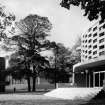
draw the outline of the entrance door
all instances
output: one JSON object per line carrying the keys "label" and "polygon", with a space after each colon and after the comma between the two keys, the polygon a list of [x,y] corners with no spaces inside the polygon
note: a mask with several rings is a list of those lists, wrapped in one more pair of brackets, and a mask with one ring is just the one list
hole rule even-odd
{"label": "entrance door", "polygon": [[99,83],[100,85],[99,80],[99,73],[95,73],[95,87],[99,87]]}
{"label": "entrance door", "polygon": [[93,75],[94,76],[93,85],[95,87],[102,87],[103,85],[103,81],[105,77],[105,71],[101,71],[99,72],[94,72]]}
{"label": "entrance door", "polygon": [[100,73],[100,86],[102,87],[103,86],[103,82],[105,73]]}

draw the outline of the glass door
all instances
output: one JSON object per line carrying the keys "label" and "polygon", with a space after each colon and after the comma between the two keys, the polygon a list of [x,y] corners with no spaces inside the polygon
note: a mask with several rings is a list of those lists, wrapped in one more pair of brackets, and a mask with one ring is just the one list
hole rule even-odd
{"label": "glass door", "polygon": [[95,87],[99,87],[99,73],[95,73]]}

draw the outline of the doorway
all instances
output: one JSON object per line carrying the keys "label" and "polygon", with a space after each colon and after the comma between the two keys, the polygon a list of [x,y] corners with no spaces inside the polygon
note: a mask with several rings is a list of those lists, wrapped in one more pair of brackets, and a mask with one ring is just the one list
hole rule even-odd
{"label": "doorway", "polygon": [[93,86],[96,87],[102,87],[103,85],[103,81],[105,78],[105,71],[100,71],[98,72],[93,72]]}

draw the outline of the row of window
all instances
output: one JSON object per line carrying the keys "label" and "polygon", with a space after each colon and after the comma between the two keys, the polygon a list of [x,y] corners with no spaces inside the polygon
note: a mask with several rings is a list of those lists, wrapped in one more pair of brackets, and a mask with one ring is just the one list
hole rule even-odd
{"label": "row of window", "polygon": [[[91,37],[92,36],[91,32],[88,36],[87,34],[82,36],[84,37],[82,38]],[[105,28],[105,24],[103,24],[100,28],[99,26],[99,31],[100,31]],[[97,26],[93,28],[93,31],[96,31],[97,30]],[[93,37],[97,36],[97,31],[94,35],[93,33]]]}
{"label": "row of window", "polygon": [[[100,53],[99,51],[99,56],[105,55],[105,51],[101,51]],[[87,59],[85,58],[91,59],[93,57],[91,56],[88,57],[86,54],[86,56],[83,55],[84,58]],[[97,51],[95,51],[94,50],[93,55],[97,54]],[[96,58],[95,56],[94,58]]]}
{"label": "row of window", "polygon": [[[88,43],[92,42],[92,39],[86,40],[88,39],[84,40],[81,42],[85,43],[89,42]],[[100,37],[104,36],[104,32],[103,32],[99,34],[99,38]],[[95,33],[94,35],[93,33],[93,37],[97,36],[97,33]],[[90,35],[91,35],[91,34],[90,33]],[[95,38],[95,40],[96,40],[96,39]],[[93,40],[93,42],[94,42],[94,41]]]}
{"label": "row of window", "polygon": [[[84,46],[83,44],[83,47],[88,48],[86,47],[91,48],[93,46],[91,45],[87,46],[87,45]],[[103,49],[104,47],[104,45],[102,45],[98,47],[100,48],[98,49]],[[97,45],[95,45],[94,44],[93,49],[97,48]],[[103,40],[103,39],[99,41],[101,42],[105,41]]]}
{"label": "row of window", "polygon": [[[105,28],[105,24],[103,24],[100,28],[99,26],[99,30],[103,28]],[[93,29],[93,31],[96,31],[97,30],[97,26],[96,25]],[[88,29],[88,31],[89,33],[92,29],[92,27]],[[103,23],[103,21],[99,21],[99,25]]]}
{"label": "row of window", "polygon": [[[103,46],[102,44],[100,47],[99,45],[99,49],[101,49],[105,48],[104,44]],[[83,53],[87,53],[87,51],[88,50],[83,50],[82,49]],[[97,45],[95,45],[94,44],[93,49],[97,48]],[[90,55],[92,51],[90,51],[92,50],[88,51],[88,52]],[[94,51],[93,54],[94,56],[94,52],[96,54]]]}
{"label": "row of window", "polygon": [[[99,40],[99,43],[103,43],[105,40],[104,38],[103,38]],[[96,43],[97,41],[97,39],[95,39],[94,38],[93,43]],[[91,38],[88,42],[90,42],[88,43],[92,42],[92,40]],[[82,45],[84,46],[82,47],[87,47],[87,44],[86,46]]]}

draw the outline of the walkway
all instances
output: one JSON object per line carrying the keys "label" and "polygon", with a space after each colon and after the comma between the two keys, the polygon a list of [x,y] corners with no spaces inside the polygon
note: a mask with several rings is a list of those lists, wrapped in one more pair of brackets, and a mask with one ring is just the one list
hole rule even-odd
{"label": "walkway", "polygon": [[0,97],[0,101],[4,101],[13,100],[59,100],[56,98],[54,98],[42,95],[30,95],[32,94],[27,95],[17,94],[1,94]]}

